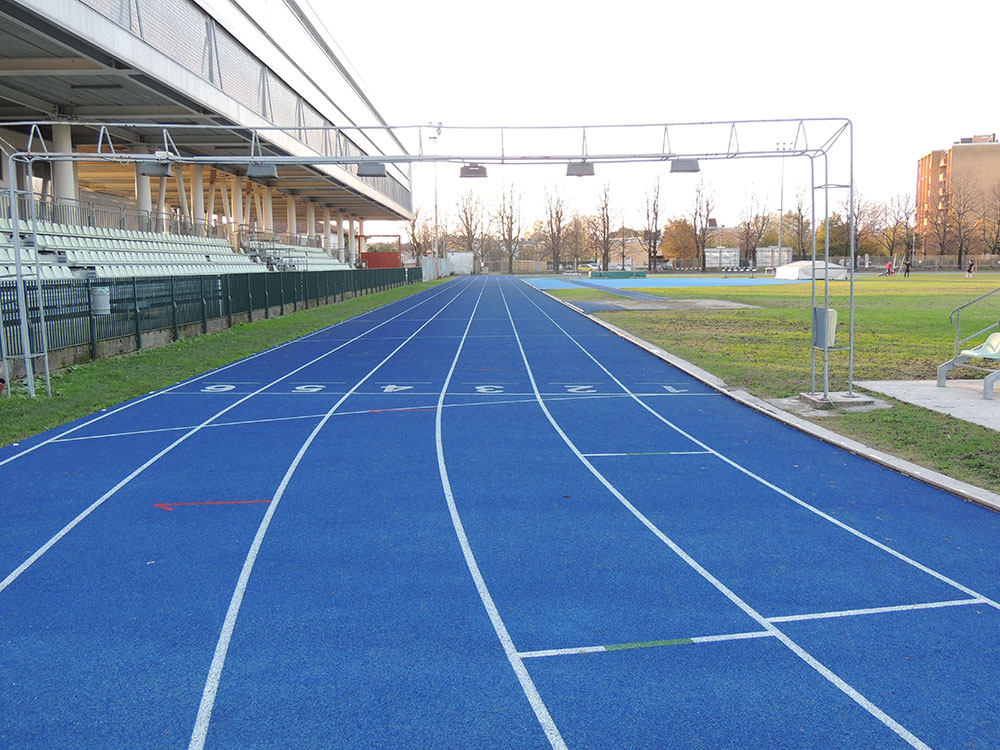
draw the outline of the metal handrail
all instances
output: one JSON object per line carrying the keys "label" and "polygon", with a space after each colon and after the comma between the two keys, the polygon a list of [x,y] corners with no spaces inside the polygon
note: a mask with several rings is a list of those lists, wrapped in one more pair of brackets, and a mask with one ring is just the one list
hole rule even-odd
{"label": "metal handrail", "polygon": [[994,328],[1000,328],[1000,320],[987,326],[965,338],[960,339],[961,317],[961,312],[965,309],[999,292],[1000,292],[1000,287],[997,288],[953,310],[949,316],[949,323],[955,326],[955,342],[953,356],[957,356],[959,351],[959,347],[964,343],[973,339]]}

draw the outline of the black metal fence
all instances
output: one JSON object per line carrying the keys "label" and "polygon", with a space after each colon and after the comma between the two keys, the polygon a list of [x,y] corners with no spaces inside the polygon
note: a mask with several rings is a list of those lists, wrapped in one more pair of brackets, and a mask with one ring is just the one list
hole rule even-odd
{"label": "black metal fence", "polygon": [[[25,289],[32,351],[39,354],[46,346],[49,351],[90,344],[92,356],[96,358],[99,341],[134,336],[136,349],[142,349],[144,333],[171,328],[177,340],[181,326],[200,324],[207,333],[210,320],[225,319],[225,325],[232,325],[234,317],[260,311],[256,318],[284,314],[317,305],[341,301],[347,296],[356,296],[420,281],[423,275],[420,268],[398,268],[325,271],[303,271],[191,276],[117,278],[109,279],[26,280]],[[0,322],[7,356],[16,357],[22,353],[19,311],[15,281],[0,281]],[[110,297],[110,314],[95,314],[92,290]],[[42,340],[42,316],[46,341]],[[45,304],[39,309],[40,297]]]}

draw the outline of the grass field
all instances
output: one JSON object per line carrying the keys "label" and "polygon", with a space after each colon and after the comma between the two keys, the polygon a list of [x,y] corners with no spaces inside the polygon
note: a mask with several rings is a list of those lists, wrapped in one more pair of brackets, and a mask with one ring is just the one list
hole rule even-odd
{"label": "grass field", "polygon": [[12,398],[0,397],[0,445],[4,445],[188,378],[410,295],[441,282],[424,282],[347,300],[340,303],[303,310],[289,315],[236,326],[215,333],[175,342],[166,346],[76,366],[54,374],[52,381],[53,397],[47,399],[41,379],[37,383],[39,398],[27,399],[25,383],[14,383]]}
{"label": "grass field", "polygon": [[[727,382],[762,397],[780,398],[811,389],[810,347],[811,307],[810,284],[760,287],[692,287],[642,291],[676,299],[720,299],[755,305],[757,309],[600,312],[598,316],[715,374]],[[937,366],[952,356],[955,335],[948,316],[953,309],[1000,286],[1000,275],[981,274],[969,281],[959,274],[921,274],[905,279],[861,278],[855,281],[855,380],[935,379]],[[1000,492],[1000,441],[994,431],[921,408],[896,402],[893,409],[825,417],[819,423],[851,438],[970,483]],[[1000,294],[963,313],[962,334],[967,336],[999,319]],[[830,303],[840,314],[837,345],[847,344],[848,282],[833,282]],[[830,390],[847,390],[847,353],[831,354]],[[595,298],[586,289],[551,292],[564,300]],[[816,358],[821,379],[822,356]]]}

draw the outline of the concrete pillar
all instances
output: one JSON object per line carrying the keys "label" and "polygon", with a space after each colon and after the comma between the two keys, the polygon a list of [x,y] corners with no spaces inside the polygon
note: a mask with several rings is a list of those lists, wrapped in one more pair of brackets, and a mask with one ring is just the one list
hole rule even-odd
{"label": "concrete pillar", "polygon": [[243,180],[241,176],[233,175],[231,178],[232,192],[233,218],[237,231],[244,223],[244,209]]}
{"label": "concrete pillar", "polygon": [[306,222],[306,234],[311,238],[315,236],[316,232],[316,219],[315,204],[311,201],[306,204],[307,213]]}
{"label": "concrete pillar", "polygon": [[204,184],[204,169],[202,165],[191,165],[191,183],[194,232],[196,236],[206,236],[206,223]]}
{"label": "concrete pillar", "polygon": [[367,252],[367,239],[364,233],[364,220],[358,220],[358,243],[359,241],[358,249],[359,253],[363,253]]}
{"label": "concrete pillar", "polygon": [[[78,196],[78,188],[75,173],[74,163],[70,161],[55,161],[52,168],[53,174],[53,196],[56,201],[65,200],[76,200]],[[73,153],[73,147],[71,129],[69,124],[60,123],[52,125],[53,137],[53,149],[59,153]]]}
{"label": "concrete pillar", "polygon": [[292,194],[286,197],[286,214],[287,232],[290,236],[297,234],[298,230],[297,209],[295,198]]}
{"label": "concrete pillar", "polygon": [[166,213],[166,197],[167,185],[169,178],[165,176],[159,178],[158,195],[155,212],[157,232],[165,233],[169,231],[168,220]]}
{"label": "concrete pillar", "polygon": [[274,225],[273,212],[273,190],[269,185],[263,189],[263,206],[262,229],[267,232],[273,232]]}
{"label": "concrete pillar", "polygon": [[341,262],[345,262],[344,243],[344,237],[343,218],[342,214],[337,213],[335,217],[336,229],[336,237],[337,257]]}
{"label": "concrete pillar", "polygon": [[[151,181],[150,177],[140,174],[140,163],[134,164],[135,174],[135,181],[136,203],[137,210],[145,213],[146,217],[151,220],[153,208],[152,201]],[[148,228],[153,229],[153,223],[151,222]],[[145,148],[141,151],[136,152],[145,152]]]}
{"label": "concrete pillar", "polygon": [[353,266],[357,260],[356,247],[356,240],[355,223],[353,217],[348,217],[348,244],[345,262]]}
{"label": "concrete pillar", "polygon": [[178,192],[178,197],[181,211],[182,221],[185,226],[189,226],[192,222],[192,218],[189,208],[185,183],[184,168],[179,165],[174,168],[176,176]]}
{"label": "concrete pillar", "polygon": [[326,254],[330,255],[331,235],[331,211],[329,206],[323,206],[323,248]]}

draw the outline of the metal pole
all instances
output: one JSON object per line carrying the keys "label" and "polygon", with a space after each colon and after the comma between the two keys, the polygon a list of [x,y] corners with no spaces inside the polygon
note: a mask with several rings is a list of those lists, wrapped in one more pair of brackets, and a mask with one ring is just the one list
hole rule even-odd
{"label": "metal pole", "polygon": [[855,396],[853,387],[854,359],[855,314],[854,295],[855,269],[857,262],[856,255],[857,251],[855,233],[854,194],[853,173],[853,124],[852,122],[849,131],[850,159],[849,176],[850,212],[850,253],[851,259],[849,305],[849,355],[848,396],[853,398]]}
{"label": "metal pole", "polygon": [[28,313],[24,287],[24,278],[21,252],[20,229],[20,223],[16,191],[16,175],[14,153],[8,157],[9,190],[12,233],[12,242],[15,258],[16,280],[16,290],[19,314],[19,324],[26,379],[29,398],[35,398],[34,376],[31,360],[31,345],[28,327]]}
{"label": "metal pole", "polygon": [[[823,151],[824,165],[824,224],[826,228],[824,245],[825,259],[824,288],[824,315],[829,308],[829,253],[830,243],[829,220],[829,203],[830,173],[827,153]],[[829,400],[829,335],[823,338],[824,370],[824,382],[823,401]]]}
{"label": "metal pole", "polygon": [[[784,222],[783,207],[784,173],[784,164],[785,158],[782,153],[781,159],[781,172],[779,202],[779,216],[778,239],[778,254],[777,265],[781,265],[782,261],[783,238],[783,226]],[[782,152],[785,150],[786,143],[779,143],[778,146]]]}
{"label": "metal pole", "polygon": [[[2,290],[0,290],[0,359],[2,362],[3,371],[2,375],[9,385],[11,379],[11,375],[8,360],[8,353],[6,341],[6,327],[3,312],[2,298],[3,300]],[[3,390],[7,397],[11,397],[11,389],[8,387]]]}
{"label": "metal pole", "polygon": [[[43,364],[45,379],[46,396],[51,397],[51,377],[48,354],[47,326],[45,316],[44,292],[38,263],[37,220],[36,202],[33,193],[29,193],[33,243],[35,248],[35,263],[36,295],[39,314],[39,321],[43,358]],[[34,159],[30,159],[27,164],[29,179],[33,172]]]}
{"label": "metal pole", "polygon": [[[811,304],[810,313],[812,317],[810,346],[811,356],[811,388],[810,393],[816,394],[816,363],[815,330],[816,286],[815,272],[816,254],[816,236],[817,232],[815,204],[815,157],[810,156],[810,178],[811,182],[810,201],[812,238],[811,243]],[[825,227],[828,233],[829,227]]]}
{"label": "metal pole", "polygon": [[90,336],[91,360],[95,361],[98,357],[97,325],[96,316],[93,309],[93,303],[91,291],[93,284],[93,280],[88,278],[86,286],[87,293],[88,313]]}

